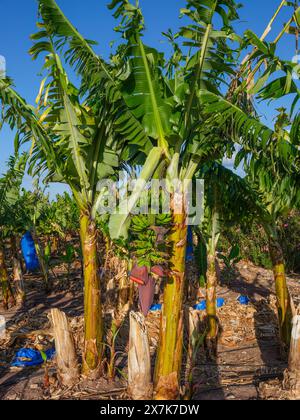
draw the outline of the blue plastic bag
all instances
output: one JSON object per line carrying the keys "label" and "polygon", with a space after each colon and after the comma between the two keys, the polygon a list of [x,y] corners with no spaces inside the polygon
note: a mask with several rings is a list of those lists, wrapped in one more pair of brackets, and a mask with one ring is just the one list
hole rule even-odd
{"label": "blue plastic bag", "polygon": [[150,307],[150,311],[160,311],[162,308],[162,304],[155,304]]}
{"label": "blue plastic bag", "polygon": [[238,299],[237,299],[241,305],[248,305],[250,302],[250,298],[249,300],[248,296],[245,296],[241,295],[241,297],[240,295]]}
{"label": "blue plastic bag", "polygon": [[193,238],[193,234],[192,227],[190,226],[188,226],[187,236],[187,240],[186,257],[186,262],[190,262],[193,260],[194,256]]}
{"label": "blue plastic bag", "polygon": [[[193,306],[193,309],[197,310],[202,311],[206,310],[206,301],[204,300]],[[217,298],[216,303],[217,308],[219,308],[225,305],[225,300],[222,298]]]}
{"label": "blue plastic bag", "polygon": [[[44,363],[44,361],[40,351],[29,348],[23,348],[18,351],[17,352],[11,364],[11,366],[19,367],[38,366]],[[47,360],[51,360],[55,354],[55,349],[50,349],[44,352],[47,356]]]}
{"label": "blue plastic bag", "polygon": [[223,307],[225,305],[225,301],[224,298],[217,298],[217,308]]}
{"label": "blue plastic bag", "polygon": [[193,309],[201,311],[204,311],[206,308],[206,301],[204,300],[202,301],[197,304],[193,306]]}
{"label": "blue plastic bag", "polygon": [[27,271],[32,272],[38,269],[39,267],[39,263],[35,247],[35,245],[31,234],[28,230],[23,236],[21,240],[21,248]]}

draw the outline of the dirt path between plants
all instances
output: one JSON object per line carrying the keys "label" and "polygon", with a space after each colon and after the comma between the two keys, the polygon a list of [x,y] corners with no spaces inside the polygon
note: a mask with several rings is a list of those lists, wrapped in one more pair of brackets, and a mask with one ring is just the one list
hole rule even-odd
{"label": "dirt path between plants", "polygon": [[[194,400],[242,400],[266,398],[281,398],[279,385],[287,362],[281,355],[278,338],[273,276],[271,271],[256,267],[250,263],[240,262],[234,270],[222,271],[222,286],[218,286],[218,297],[224,298],[225,304],[218,312],[220,327],[220,335],[218,343],[218,356],[216,360],[208,361],[204,349],[200,349],[197,364],[194,373]],[[96,382],[82,381],[72,390],[61,389],[57,382],[54,361],[50,362],[50,386],[44,387],[44,371],[42,367],[22,369],[11,367],[11,362],[16,351],[22,347],[32,347],[43,351],[53,346],[50,335],[31,333],[38,330],[46,330],[50,328],[47,316],[51,308],[58,307],[70,317],[79,356],[82,348],[83,317],[82,284],[79,271],[75,268],[68,284],[66,284],[64,268],[60,267],[55,270],[56,278],[52,278],[52,292],[48,296],[44,294],[40,276],[26,276],[27,302],[24,308],[12,308],[6,313],[0,310],[0,315],[6,316],[7,326],[6,340],[0,340],[0,399],[126,399],[126,351],[128,336],[128,319],[125,320],[119,335],[117,344],[120,355],[118,362],[119,372],[114,382],[103,379]],[[159,324],[159,313],[151,312],[147,318],[147,322],[153,362],[158,340]],[[296,303],[300,301],[300,276],[291,276],[288,281],[290,290]],[[236,299],[241,295],[247,295],[251,302],[247,305],[241,305]],[[191,279],[194,275],[190,268],[188,275]],[[268,387],[272,390],[269,394],[265,391]],[[201,290],[204,299],[206,290]],[[185,305],[191,305],[196,302],[189,302]],[[109,310],[105,318],[109,319]]]}

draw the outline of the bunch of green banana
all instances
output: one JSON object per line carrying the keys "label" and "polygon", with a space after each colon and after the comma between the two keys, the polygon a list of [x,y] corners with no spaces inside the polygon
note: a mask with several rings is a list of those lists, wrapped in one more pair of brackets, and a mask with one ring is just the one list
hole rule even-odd
{"label": "bunch of green banana", "polygon": [[159,214],[157,215],[138,215],[133,217],[131,223],[131,237],[130,250],[132,254],[137,260],[140,265],[144,265],[150,267],[157,264],[166,264],[168,259],[168,255],[167,251],[168,243],[165,237],[166,233],[169,231],[171,220],[171,215],[167,214]]}
{"label": "bunch of green banana", "polygon": [[172,217],[171,214],[159,214],[157,215],[156,216],[156,225],[159,226],[168,226],[170,225],[172,221]]}
{"label": "bunch of green banana", "polygon": [[154,223],[155,223],[155,215],[137,215],[133,217],[131,223],[131,230],[134,232],[141,232],[145,230],[145,229],[149,229],[150,226]]}

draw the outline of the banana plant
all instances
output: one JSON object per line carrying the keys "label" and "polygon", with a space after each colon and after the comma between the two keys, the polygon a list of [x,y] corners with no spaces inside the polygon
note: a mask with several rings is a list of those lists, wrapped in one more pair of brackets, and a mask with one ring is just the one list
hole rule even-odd
{"label": "banana plant", "polygon": [[[234,75],[236,59],[235,51],[229,47],[229,42],[239,40],[230,23],[238,17],[236,10],[238,5],[233,1],[187,1],[187,7],[180,12],[192,21],[192,24],[181,29],[177,37],[182,39],[183,46],[189,49],[189,55],[179,54],[178,43],[170,62],[166,61],[164,55],[143,43],[144,21],[140,8],[126,0],[120,1],[116,0],[111,3],[110,8],[115,10],[114,16],[122,20],[117,29],[125,40],[125,44],[120,46],[114,60],[124,63],[123,70],[120,74],[120,87],[124,100],[131,111],[144,127],[151,140],[153,147],[142,167],[138,184],[130,196],[127,214],[112,215],[110,222],[111,236],[117,237],[126,235],[130,221],[130,214],[148,180],[152,177],[161,179],[166,178],[171,184],[175,179],[191,181],[199,168],[207,162],[219,159],[232,151],[234,143],[246,140],[250,143],[263,139],[269,139],[272,132],[257,119],[251,117],[238,106],[233,104],[221,93],[226,84],[226,79]],[[157,356],[154,381],[155,385],[155,399],[178,399],[182,356],[183,324],[182,306],[185,276],[185,262],[187,227],[185,205],[179,212],[175,210],[175,190],[170,188],[173,218],[172,222],[173,228],[169,240],[172,245],[170,261],[171,271],[164,290],[164,301],[161,318],[160,342]],[[213,28],[216,16],[221,18],[221,28]],[[178,55],[182,57],[181,62],[175,59]]]}
{"label": "banana plant", "polygon": [[[216,351],[216,341],[218,334],[218,324],[216,306],[216,290],[219,279],[219,270],[217,260],[217,252],[220,236],[226,227],[240,225],[246,225],[260,216],[262,211],[258,205],[254,206],[258,199],[247,182],[234,173],[217,162],[203,166],[196,176],[205,179],[205,204],[204,217],[202,223],[197,229],[199,239],[206,248],[207,261],[206,270],[207,338],[208,347],[215,353]],[[237,257],[233,249],[231,255],[232,259]]]}
{"label": "banana plant", "polygon": [[89,107],[84,100],[80,99],[79,91],[69,80],[56,50],[57,42],[52,35],[46,23],[41,22],[42,31],[32,37],[36,42],[31,51],[33,58],[46,52],[44,69],[47,74],[47,79],[42,82],[35,109],[29,105],[17,93],[12,87],[9,80],[0,80],[0,99],[4,106],[4,119],[17,128],[20,141],[32,141],[30,171],[34,176],[37,172],[46,174],[46,180],[67,183],[70,187],[80,212],[80,235],[83,252],[85,289],[84,297],[85,319],[85,342],[83,358],[83,372],[92,375],[98,375],[101,367],[101,360],[103,327],[101,310],[100,284],[96,243],[97,233],[95,218],[98,194],[97,187],[99,180],[114,175],[119,167],[120,157],[125,144],[111,132],[107,116],[110,111],[103,101],[103,108],[98,112]]}
{"label": "banana plant", "polygon": [[[114,0],[110,5],[116,18],[122,20],[117,30],[122,34],[123,41],[109,64],[93,51],[93,42],[85,39],[66,18],[54,0],[38,0],[42,30],[34,38],[36,43],[31,52],[34,57],[46,51],[45,69],[49,78],[42,83],[37,106],[34,110],[13,90],[8,80],[0,80],[0,98],[6,107],[5,118],[13,126],[18,125],[23,139],[33,139],[33,161],[39,170],[47,169],[48,179],[64,181],[70,186],[81,213],[81,233],[85,270],[85,337],[84,370],[92,372],[98,371],[101,350],[100,289],[98,285],[95,241],[96,229],[94,221],[98,194],[96,189],[97,181],[105,176],[113,176],[122,159],[139,164],[141,168],[139,180],[129,199],[127,214],[113,214],[110,221],[111,237],[118,238],[127,236],[131,213],[147,183],[152,177],[167,178],[173,197],[172,180],[191,180],[201,165],[220,158],[233,150],[235,142],[254,145],[258,142],[268,143],[274,133],[224,95],[228,79],[235,75],[237,54],[228,42],[241,40],[233,31],[232,23],[238,16],[235,0],[190,0],[181,13],[193,22],[181,30],[177,37],[182,40],[183,51],[173,41],[174,55],[168,62],[156,49],[146,46],[143,41],[144,21],[140,8],[126,0]],[[155,372],[155,398],[178,398],[179,391],[183,335],[182,305],[185,273],[186,223],[186,211],[183,205],[178,214],[173,213],[173,229],[169,239],[173,246],[170,262],[172,269],[164,291],[164,302],[161,321],[161,334]],[[80,91],[69,82],[60,57],[65,58],[82,79]],[[124,142],[129,146],[124,154]],[[119,155],[118,161],[112,158]]]}
{"label": "banana plant", "polygon": [[[299,175],[299,164],[300,160],[299,148],[296,143],[299,143],[300,135],[297,117],[292,125],[287,121],[287,115],[281,109],[275,126],[275,132],[279,136],[275,136],[271,146],[267,149],[258,150],[253,156],[249,157],[248,153],[244,154],[244,167],[247,173],[247,182],[259,193],[264,211],[264,215],[261,222],[269,240],[269,250],[273,267],[277,298],[278,313],[280,328],[280,334],[282,342],[288,348],[291,336],[291,310],[290,301],[285,272],[285,265],[282,247],[280,243],[280,218],[285,216],[293,209],[298,207],[300,202]],[[238,159],[238,161],[243,154],[242,150]]]}
{"label": "banana plant", "polygon": [[28,155],[24,154],[20,156],[16,155],[11,157],[8,162],[8,169],[5,175],[0,178],[0,276],[2,288],[3,300],[3,306],[7,309],[9,301],[15,302],[15,298],[11,287],[7,270],[7,265],[5,260],[4,239],[10,238],[11,240],[13,255],[13,269],[16,293],[16,300],[21,303],[25,300],[25,291],[17,248],[16,242],[16,235],[21,232],[18,229],[21,211],[18,205],[20,194],[21,185],[23,178]]}
{"label": "banana plant", "polygon": [[240,249],[238,245],[236,243],[231,249],[229,253],[229,255],[220,253],[218,253],[218,257],[223,261],[227,269],[228,269],[232,268],[234,264],[236,264],[241,260]]}
{"label": "banana plant", "polygon": [[[130,214],[145,187],[145,183],[153,177],[191,180],[201,163],[224,155],[226,150],[232,149],[232,119],[234,123],[235,139],[240,140],[244,135],[255,139],[269,136],[269,130],[258,121],[230,102],[221,93],[227,77],[234,74],[234,51],[228,47],[228,41],[239,40],[232,29],[231,22],[237,18],[237,5],[233,0],[201,2],[189,1],[182,13],[192,19],[192,24],[180,32],[190,50],[190,55],[183,57],[184,65],[173,56],[169,64],[158,50],[145,46],[142,39],[144,24],[140,8],[131,4],[128,0],[111,2],[110,8],[115,10],[115,17],[123,21],[118,28],[124,40],[109,64],[94,52],[92,42],[85,39],[74,27],[65,16],[54,0],[39,0],[39,11],[44,24],[42,33],[47,33],[53,39],[57,50],[76,71],[83,81],[81,90],[86,96],[90,111],[102,116],[102,129],[106,133],[104,121],[117,137],[127,141],[135,152],[135,163],[141,166],[139,180],[129,199],[127,214],[112,215],[110,222],[111,237],[115,238],[126,237],[130,221]],[[173,217],[173,233],[169,236],[173,246],[171,259],[172,271],[164,293],[164,304],[161,325],[167,328],[161,328],[160,349],[158,353],[155,378],[156,398],[178,398],[182,351],[182,305],[185,271],[186,216],[184,208]],[[67,163],[72,163],[67,179],[75,198],[79,203],[83,214],[87,213],[86,207],[90,207],[90,190],[94,186],[87,187],[87,181],[95,179],[93,165],[85,172],[83,163],[85,154],[76,154],[69,160],[59,147],[60,142],[44,141],[46,134],[40,135],[53,115],[49,110],[49,115],[43,114],[42,122],[34,123],[35,133],[39,132],[39,150],[47,151],[47,165],[53,168],[52,162],[56,162],[54,173],[64,179]],[[37,42],[44,36],[36,35],[37,44],[32,53],[37,55],[40,48],[49,50],[49,43]],[[81,107],[77,107],[76,116],[81,115],[80,128],[85,126],[83,118],[86,114]],[[47,88],[43,98],[56,98],[57,92]],[[213,24],[216,14],[221,18],[221,30],[214,29]],[[87,229],[89,216],[82,219],[82,238]],[[80,181],[80,189],[73,179],[74,166]],[[99,341],[93,332],[87,339],[90,343]],[[72,106],[77,95],[72,87],[68,92],[72,90]],[[64,108],[68,109],[70,105],[64,96]],[[49,68],[53,67],[53,56],[48,61]],[[216,115],[223,120],[213,124]],[[87,314],[92,302],[87,299],[90,303],[85,306]],[[83,139],[77,137],[77,148]],[[86,268],[92,263],[90,259],[85,264]],[[62,65],[58,63],[55,67],[60,69]],[[177,48],[176,57],[181,56]],[[72,145],[73,152],[79,150]],[[168,68],[167,77],[164,68]],[[91,234],[89,243],[93,243]],[[89,206],[82,206],[83,201]],[[52,125],[55,133],[57,127]]]}
{"label": "banana plant", "polygon": [[291,326],[291,313],[290,302],[285,273],[285,267],[279,232],[279,218],[298,205],[299,199],[299,150],[300,128],[300,115],[297,109],[300,96],[298,66],[295,62],[280,59],[276,52],[276,45],[285,32],[296,36],[296,56],[298,52],[299,22],[299,11],[298,2],[287,2],[289,6],[294,6],[294,13],[285,25],[283,29],[272,43],[260,40],[250,31],[246,31],[246,38],[255,48],[248,65],[249,73],[240,87],[259,100],[275,101],[289,95],[292,99],[292,104],[289,111],[283,108],[278,108],[278,116],[274,125],[274,132],[271,142],[267,140],[256,143],[257,149],[253,154],[245,146],[237,153],[236,166],[244,159],[244,168],[248,176],[248,183],[261,194],[261,202],[265,209],[261,222],[269,239],[270,254],[273,266],[277,297],[278,312],[281,341],[287,348],[290,342]]}
{"label": "banana plant", "polygon": [[[46,247],[44,247],[40,240],[39,224],[47,210],[49,205],[49,197],[45,195],[39,184],[39,179],[34,179],[34,191],[27,191],[23,188],[19,189],[12,209],[13,221],[11,224],[11,231],[21,235],[26,231],[30,231],[34,240],[37,254],[43,277],[45,289],[47,292],[49,289],[49,273],[46,252]],[[15,244],[13,239],[13,248],[15,248]],[[46,235],[49,232],[45,231]]]}
{"label": "banana plant", "polygon": [[209,339],[212,343],[217,338],[218,330],[216,308],[216,292],[218,281],[217,265],[216,259],[217,245],[221,234],[220,217],[217,195],[218,191],[216,184],[211,183],[212,190],[207,194],[206,209],[208,216],[208,223],[205,229],[208,235],[206,242],[207,250],[207,264],[206,287],[206,297],[208,330],[207,335],[207,342]]}
{"label": "banana plant", "polygon": [[298,208],[300,199],[299,180],[299,149],[295,144],[296,140],[294,136],[298,129],[298,122],[296,118],[291,126],[291,124],[285,113],[281,109],[276,122],[271,144],[267,147],[266,145],[260,145],[254,153],[241,148],[236,158],[236,167],[240,164],[242,158],[244,162],[244,169],[247,174],[246,178],[242,179],[227,169],[223,168],[219,184],[218,200],[222,203],[223,215],[227,221],[236,222],[240,224],[248,224],[255,220],[264,228],[269,241],[269,250],[273,267],[277,300],[279,327],[281,342],[286,349],[289,345],[291,334],[291,320],[292,314],[285,272],[284,256],[280,242],[280,218],[286,215],[294,208]]}
{"label": "banana plant", "polygon": [[[2,215],[2,229],[3,235],[10,238],[13,261],[14,282],[16,290],[16,297],[19,302],[23,303],[25,299],[25,291],[23,282],[23,278],[18,248],[19,237],[26,231],[30,230],[34,237],[38,255],[43,274],[46,290],[48,287],[48,270],[44,260],[44,250],[40,243],[36,230],[37,220],[45,208],[49,203],[48,198],[37,189],[35,192],[25,191],[21,186],[26,164],[28,159],[28,154],[24,153],[23,155],[12,157],[9,162],[9,170],[6,177],[3,179],[2,198],[4,201],[4,209],[5,211]],[[7,177],[12,177],[10,181]]]}
{"label": "banana plant", "polygon": [[63,262],[66,264],[67,264],[67,282],[69,282],[70,277],[71,265],[74,260],[75,254],[75,250],[73,245],[71,244],[67,244],[66,246],[65,253],[62,257]]}
{"label": "banana plant", "polygon": [[[120,69],[107,63],[92,50],[93,42],[85,39],[65,16],[54,0],[42,0],[38,2],[40,20],[39,24],[40,32],[33,36],[35,44],[30,51],[34,59],[40,54],[46,54],[44,70],[48,73],[47,78],[42,81],[36,107],[29,106],[12,87],[10,79],[1,80],[0,91],[1,102],[5,105],[4,119],[13,127],[18,127],[18,136],[23,141],[33,140],[31,150],[33,154],[31,171],[47,172],[47,180],[68,183],[80,211],[80,233],[84,266],[85,292],[85,345],[83,357],[83,372],[95,376],[100,372],[103,330],[96,244],[97,229],[95,221],[99,196],[97,186],[99,180],[116,175],[121,159],[130,160],[141,150],[146,153],[152,148],[148,137],[140,123],[132,114],[122,98],[115,75]],[[81,79],[81,86],[78,90],[69,80],[63,66],[63,60],[67,61],[77,72]],[[139,147],[132,145],[125,149],[123,144],[133,140],[139,141]],[[65,45],[72,44],[66,51]]]}
{"label": "banana plant", "polygon": [[[208,208],[212,215],[220,215],[207,220],[216,221],[215,226],[221,231],[220,226],[224,223],[246,225],[255,221],[263,226],[269,241],[269,251],[273,266],[277,299],[279,326],[281,340],[284,346],[288,348],[291,335],[291,319],[292,315],[288,288],[286,280],[284,259],[280,239],[280,218],[286,215],[294,208],[298,208],[300,199],[299,180],[299,149],[296,145],[298,128],[298,122],[296,117],[292,125],[285,111],[280,110],[271,142],[268,146],[260,144],[254,153],[244,148],[239,151],[236,158],[236,166],[238,166],[243,158],[247,176],[243,179],[227,169],[219,166],[211,166],[207,172],[201,174],[211,182],[206,182],[207,189],[216,187],[218,192],[210,197],[216,197]],[[216,325],[212,321],[213,327],[212,331],[216,332]],[[216,317],[216,312],[212,312],[212,319]],[[215,311],[215,304],[210,307]]]}
{"label": "banana plant", "polygon": [[65,191],[63,195],[56,195],[55,200],[47,203],[47,204],[39,218],[37,228],[38,234],[43,234],[46,238],[47,242],[51,247],[51,254],[55,253],[57,254],[59,248],[59,244],[61,241],[64,249],[68,249],[68,244],[67,235],[75,235],[79,230],[79,214],[78,207],[72,196]]}
{"label": "banana plant", "polygon": [[[82,78],[83,82],[82,90],[88,95],[88,103],[94,110],[100,107],[105,99],[109,111],[107,116],[115,133],[128,140],[139,154],[134,155],[141,168],[139,180],[129,199],[127,214],[114,214],[109,221],[112,238],[127,238],[131,212],[145,188],[147,181],[153,177],[159,178],[191,180],[199,167],[207,161],[221,158],[233,149],[233,143],[247,139],[249,143],[268,140],[272,134],[270,130],[238,106],[231,103],[223,94],[228,79],[235,74],[236,51],[229,46],[230,41],[240,41],[230,25],[237,17],[237,4],[232,0],[188,1],[181,14],[192,20],[192,24],[185,27],[176,36],[177,42],[172,42],[174,53],[169,62],[156,49],[146,46],[143,41],[144,23],[140,8],[126,0],[115,0],[110,5],[116,18],[122,20],[117,29],[124,39],[108,66],[93,50],[91,42],[84,39],[66,18],[54,0],[39,0],[39,11],[48,30],[56,40],[58,49]],[[170,262],[172,269],[164,293],[164,302],[161,321],[161,334],[155,372],[155,382],[156,398],[177,398],[179,394],[179,383],[182,353],[182,305],[184,285],[186,236],[187,230],[185,208],[173,217],[173,229],[169,239],[173,246]],[[185,55],[179,46],[179,39],[183,40],[184,46],[189,52]],[[214,27],[216,20],[221,22],[219,28]]]}

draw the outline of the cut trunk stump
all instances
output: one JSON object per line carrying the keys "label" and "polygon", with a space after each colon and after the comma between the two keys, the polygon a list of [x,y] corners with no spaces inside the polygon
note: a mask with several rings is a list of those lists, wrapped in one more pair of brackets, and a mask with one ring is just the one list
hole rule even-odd
{"label": "cut trunk stump", "polygon": [[292,323],[293,325],[291,337],[290,351],[289,356],[289,363],[288,368],[285,372],[284,377],[284,381],[283,385],[285,390],[289,391],[291,399],[300,400],[300,306],[297,310],[294,314]]}
{"label": "cut trunk stump", "polygon": [[128,392],[131,398],[135,400],[147,400],[152,399],[153,391],[153,385],[151,379],[151,370],[150,349],[148,335],[143,314],[131,311],[130,314],[129,353],[128,351]]}
{"label": "cut trunk stump", "polygon": [[61,384],[70,387],[74,385],[79,379],[79,369],[78,362],[75,350],[74,338],[66,315],[65,313],[55,308],[51,310],[51,319],[53,327],[53,332],[55,340],[56,353],[56,357],[58,369],[58,374]]}

